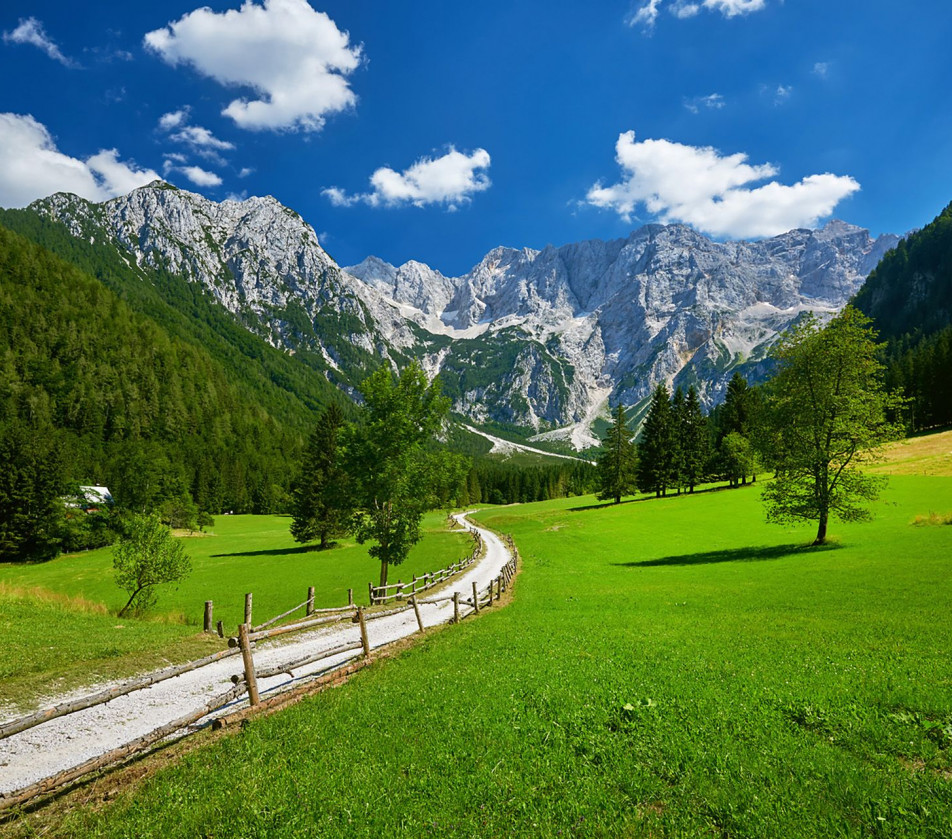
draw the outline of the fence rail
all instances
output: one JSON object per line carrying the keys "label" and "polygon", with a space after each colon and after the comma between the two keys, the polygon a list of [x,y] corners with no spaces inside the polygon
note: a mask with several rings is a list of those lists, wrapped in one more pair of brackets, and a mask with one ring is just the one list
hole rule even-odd
{"label": "fence rail", "polygon": [[407,583],[400,581],[394,584],[376,586],[372,583],[368,583],[370,605],[386,604],[394,600],[404,600],[419,593],[434,588],[467,568],[479,559],[483,552],[482,538],[477,531],[472,534],[474,542],[473,550],[468,557],[436,572],[428,572],[420,576],[414,575],[411,581]]}
{"label": "fence rail", "polygon": [[[251,596],[246,599],[246,622],[240,626],[238,636],[229,640],[229,648],[197,660],[168,668],[130,680],[124,684],[31,714],[0,726],[0,740],[54,719],[84,710],[231,656],[241,654],[245,672],[231,676],[233,687],[187,715],[172,721],[118,748],[29,786],[0,796],[0,811],[23,803],[39,795],[53,791],[89,773],[121,761],[148,748],[168,736],[224,708],[246,692],[252,708],[261,703],[257,687],[257,678],[267,678],[359,651],[364,659],[369,659],[372,652],[368,624],[387,616],[414,611],[420,633],[426,628],[419,607],[454,602],[454,616],[450,623],[457,623],[469,614],[477,614],[500,600],[503,591],[508,589],[516,573],[519,555],[510,535],[505,538],[511,557],[496,578],[480,591],[474,581],[471,600],[462,598],[457,590],[452,596],[420,600],[414,593],[433,586],[438,575],[451,570],[456,573],[474,562],[483,551],[482,540],[477,536],[473,555],[433,575],[425,575],[420,586],[412,590],[405,606],[365,614],[363,607],[351,605],[334,609],[313,610],[313,588],[304,603],[256,627],[251,627],[250,614]],[[350,619],[360,625],[360,641],[348,643],[282,664],[256,669],[254,662],[254,641]],[[271,629],[271,624],[305,607],[309,615],[323,612],[322,616]],[[398,596],[384,594],[379,601],[384,603]],[[384,648],[395,641],[385,641],[376,648]],[[471,611],[464,615],[462,606],[469,606]]]}

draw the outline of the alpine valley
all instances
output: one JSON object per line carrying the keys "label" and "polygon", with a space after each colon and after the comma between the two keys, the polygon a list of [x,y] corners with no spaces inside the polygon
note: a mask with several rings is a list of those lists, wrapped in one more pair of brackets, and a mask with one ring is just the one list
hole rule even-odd
{"label": "alpine valley", "polygon": [[640,415],[656,382],[697,387],[706,405],[717,403],[735,369],[755,382],[766,375],[766,353],[778,335],[806,310],[828,317],[847,303],[899,236],[870,237],[869,231],[835,220],[818,230],[799,229],[758,242],[715,242],[682,225],[646,225],[615,241],[594,240],[539,250],[497,247],[462,277],[449,277],[415,260],[397,267],[371,256],[353,267],[340,267],[321,246],[311,225],[271,197],[217,203],[158,181],[100,205],[61,192],[18,212],[20,229],[29,222],[65,228],[78,244],[111,249],[146,283],[173,274],[199,286],[242,325],[285,353],[299,355],[332,384],[353,396],[357,384],[382,358],[399,367],[416,358],[430,374],[438,374],[462,422],[581,449],[598,444],[591,425],[619,401]]}

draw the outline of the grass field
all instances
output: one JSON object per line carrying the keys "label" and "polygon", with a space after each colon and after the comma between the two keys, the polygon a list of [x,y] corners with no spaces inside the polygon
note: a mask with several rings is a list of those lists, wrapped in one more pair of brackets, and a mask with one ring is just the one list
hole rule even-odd
{"label": "grass field", "polygon": [[[514,534],[525,562],[510,607],[432,634],[407,653],[361,673],[349,683],[193,752],[99,809],[72,810],[56,826],[58,836],[479,836],[948,837],[952,823],[952,621],[952,527],[914,527],[913,519],[934,509],[952,510],[952,477],[893,477],[869,524],[832,525],[833,545],[810,550],[813,528],[786,529],[764,523],[757,486],[604,507],[584,498],[489,510],[479,516],[488,525]],[[27,820],[17,827],[26,835],[37,826]]]}
{"label": "grass field", "polygon": [[[0,564],[0,679],[4,687],[0,701],[23,706],[54,692],[201,655],[223,644],[200,634],[205,599],[215,603],[215,620],[221,619],[231,633],[243,618],[245,592],[253,592],[255,621],[262,621],[306,600],[308,585],[315,585],[317,607],[346,605],[348,588],[353,588],[357,603],[367,603],[367,582],[377,580],[379,567],[363,547],[345,539],[338,548],[322,552],[303,549],[289,537],[289,518],[276,516],[220,516],[208,535],[183,538],[194,567],[191,575],[176,588],[162,587],[154,617],[147,620],[115,616],[128,597],[113,583],[110,548],[65,556],[42,564]],[[393,580],[444,567],[471,552],[471,540],[459,532],[446,531],[444,514],[432,513],[425,519],[426,537],[412,550],[407,562],[391,571]]]}

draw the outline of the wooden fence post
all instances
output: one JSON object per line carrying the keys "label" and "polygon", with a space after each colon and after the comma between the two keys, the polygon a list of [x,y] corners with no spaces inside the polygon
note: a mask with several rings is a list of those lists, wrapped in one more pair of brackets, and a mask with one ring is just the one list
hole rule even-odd
{"label": "wooden fence post", "polygon": [[353,589],[349,587],[348,592],[348,606],[352,606],[354,602],[353,597]]}
{"label": "wooden fence post", "polygon": [[245,594],[244,622],[250,626],[252,623],[252,605],[253,597],[251,592]]}
{"label": "wooden fence post", "polygon": [[372,582],[368,582],[369,596],[369,605],[374,605],[374,590]]}
{"label": "wooden fence post", "polygon": [[365,657],[370,657],[370,647],[366,624],[362,607],[358,607],[357,612],[358,619],[360,626],[361,641]]}
{"label": "wooden fence post", "polygon": [[244,665],[246,682],[248,690],[249,700],[251,706],[259,705],[259,697],[252,656],[250,646],[249,635],[250,623],[245,623],[239,626],[239,641]]}
{"label": "wooden fence post", "polygon": [[453,592],[454,616],[453,622],[458,624],[460,621],[460,599],[459,590]]}
{"label": "wooden fence post", "polygon": [[220,638],[224,638],[224,630],[223,621],[219,620],[217,623],[217,633]]}
{"label": "wooden fence post", "polygon": [[312,615],[314,611],[315,591],[315,587],[309,585],[307,595],[306,616]]}
{"label": "wooden fence post", "polygon": [[417,600],[415,596],[410,598],[410,599],[414,609],[419,628],[420,633],[424,633],[424,625],[418,605]]}
{"label": "wooden fence post", "polygon": [[473,603],[475,612],[478,614],[480,610],[478,595],[477,584],[474,580],[472,584]]}
{"label": "wooden fence post", "polygon": [[203,631],[207,633],[212,633],[214,624],[213,621],[213,601],[209,600],[205,601],[203,627]]}

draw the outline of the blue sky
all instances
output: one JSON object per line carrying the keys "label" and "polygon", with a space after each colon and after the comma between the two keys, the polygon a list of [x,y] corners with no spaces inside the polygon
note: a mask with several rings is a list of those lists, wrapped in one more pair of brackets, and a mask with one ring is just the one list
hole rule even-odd
{"label": "blue sky", "polygon": [[344,266],[373,253],[395,264],[417,258],[448,274],[462,274],[494,246],[532,247],[619,236],[648,221],[682,221],[719,238],[753,238],[838,217],[880,232],[903,232],[929,222],[952,198],[952,2],[938,0],[619,0],[455,3],[426,0],[259,0],[255,2],[101,2],[82,7],[51,0],[6,3],[0,18],[0,206],[17,206],[60,189],[103,201],[156,175],[217,200],[272,194],[312,223],[328,251]]}

